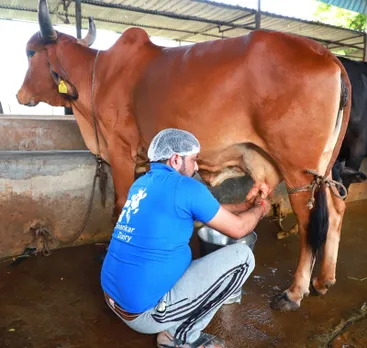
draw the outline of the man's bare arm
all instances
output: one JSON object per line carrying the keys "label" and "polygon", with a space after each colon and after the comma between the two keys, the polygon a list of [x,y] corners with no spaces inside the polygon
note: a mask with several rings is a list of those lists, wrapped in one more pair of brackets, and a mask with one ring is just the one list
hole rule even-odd
{"label": "man's bare arm", "polygon": [[237,204],[221,204],[221,206],[232,213],[236,214],[244,212],[248,210],[254,206],[254,204],[247,201]]}
{"label": "man's bare arm", "polygon": [[252,232],[258,223],[261,218],[269,212],[271,206],[269,201],[265,200],[263,202],[254,206],[246,211],[243,212],[236,215],[232,213],[228,210],[221,206],[214,218],[207,223],[208,226],[223,233],[232,238],[239,239]]}

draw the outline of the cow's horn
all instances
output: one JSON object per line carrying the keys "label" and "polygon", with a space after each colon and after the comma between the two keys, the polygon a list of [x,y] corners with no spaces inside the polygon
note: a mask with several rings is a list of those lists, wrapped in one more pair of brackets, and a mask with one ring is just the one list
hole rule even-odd
{"label": "cow's horn", "polygon": [[50,18],[49,11],[47,3],[47,0],[39,0],[38,7],[38,18],[40,29],[41,36],[43,40],[50,41],[55,41],[57,38],[57,34],[52,25]]}
{"label": "cow's horn", "polygon": [[84,46],[90,47],[94,42],[96,38],[96,27],[94,21],[92,17],[89,17],[89,29],[87,34],[85,37],[85,38],[78,40],[79,43]]}

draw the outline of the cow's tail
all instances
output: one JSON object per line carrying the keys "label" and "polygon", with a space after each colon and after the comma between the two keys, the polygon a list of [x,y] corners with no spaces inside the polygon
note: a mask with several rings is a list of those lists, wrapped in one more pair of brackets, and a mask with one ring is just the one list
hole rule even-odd
{"label": "cow's tail", "polygon": [[[308,242],[312,250],[314,257],[321,250],[325,243],[327,238],[327,234],[329,227],[329,214],[326,193],[327,186],[322,184],[315,193],[315,205],[310,214],[310,216],[307,234],[308,238]],[[326,171],[325,176],[328,176],[332,168],[339,153],[341,145],[345,135],[348,124],[351,107],[351,86],[349,78],[343,65],[335,56],[331,55],[333,60],[341,69],[341,90],[339,110],[337,120],[337,125],[341,117],[342,117],[339,135]]]}
{"label": "cow's tail", "polygon": [[307,237],[308,235],[308,242],[312,250],[313,255],[315,256],[319,250],[323,247],[326,241],[328,229],[329,229],[329,215],[326,194],[326,187],[324,186],[315,192],[315,205],[310,214]]}

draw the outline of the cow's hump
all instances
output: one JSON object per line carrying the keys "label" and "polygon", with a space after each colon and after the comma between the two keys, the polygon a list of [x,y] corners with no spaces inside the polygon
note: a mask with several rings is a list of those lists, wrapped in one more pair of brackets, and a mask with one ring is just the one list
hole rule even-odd
{"label": "cow's hump", "polygon": [[120,41],[121,40],[124,44],[137,45],[141,45],[145,43],[150,41],[149,37],[146,31],[140,28],[133,27],[126,30],[121,36],[119,40]]}

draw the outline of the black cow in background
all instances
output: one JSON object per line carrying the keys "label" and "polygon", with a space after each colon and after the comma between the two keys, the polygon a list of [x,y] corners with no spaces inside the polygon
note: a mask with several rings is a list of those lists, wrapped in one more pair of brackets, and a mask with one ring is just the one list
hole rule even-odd
{"label": "black cow in background", "polygon": [[332,174],[334,179],[344,184],[347,190],[352,183],[362,182],[366,180],[367,176],[363,173],[359,171],[362,162],[367,153],[367,63],[355,61],[342,57],[338,57],[342,63],[346,70],[350,79],[352,87],[352,105],[349,123],[341,148],[338,158],[333,167]]}

